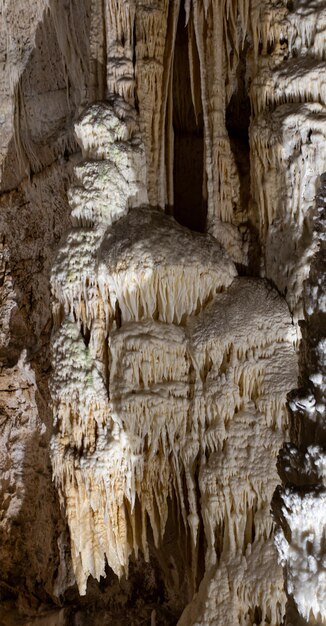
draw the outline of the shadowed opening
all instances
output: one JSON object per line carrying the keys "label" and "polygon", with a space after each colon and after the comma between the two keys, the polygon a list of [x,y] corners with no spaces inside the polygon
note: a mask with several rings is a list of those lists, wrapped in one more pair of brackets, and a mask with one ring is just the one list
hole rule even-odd
{"label": "shadowed opening", "polygon": [[[181,5],[177,29],[173,73],[173,120],[174,142],[174,169],[173,174],[174,196],[174,206],[173,213],[176,220],[183,225],[193,230],[204,232],[206,223],[207,203],[203,196],[204,154],[203,118],[202,110],[198,111],[196,118],[191,90],[191,81],[188,48],[188,29],[185,25],[185,14],[183,5]],[[193,73],[200,75],[198,54],[195,48],[193,56]],[[196,90],[200,90],[200,79],[194,81]],[[195,100],[201,102],[200,92]]]}

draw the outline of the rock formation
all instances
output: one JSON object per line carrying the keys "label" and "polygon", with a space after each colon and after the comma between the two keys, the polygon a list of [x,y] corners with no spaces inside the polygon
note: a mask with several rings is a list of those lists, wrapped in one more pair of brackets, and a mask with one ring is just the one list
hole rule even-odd
{"label": "rock formation", "polygon": [[[325,393],[325,274],[325,175],[322,175],[313,220],[318,245],[318,249],[312,260],[309,277],[305,285],[304,299],[305,313],[305,323],[303,327],[301,388],[290,393],[289,406],[291,429],[291,442],[284,446],[280,454],[279,467],[284,486],[279,489],[275,497],[275,510],[281,526],[276,536],[276,541],[281,559],[286,568],[286,587],[300,614],[309,622],[324,621],[326,616],[325,591],[324,521],[325,501]],[[290,606],[290,615],[293,610]]]}
{"label": "rock formation", "polygon": [[32,2],[3,0],[0,7],[1,53],[1,270],[0,329],[1,347],[0,512],[1,603],[4,624],[178,624],[184,626],[322,623],[326,618],[324,522],[325,504],[324,272],[325,136],[325,47],[326,9],[323,1],[252,0],[52,0]]}

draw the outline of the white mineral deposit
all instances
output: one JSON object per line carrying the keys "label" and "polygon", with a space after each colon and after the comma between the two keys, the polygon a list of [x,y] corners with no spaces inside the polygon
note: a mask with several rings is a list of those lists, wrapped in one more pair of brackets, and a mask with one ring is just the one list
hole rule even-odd
{"label": "white mineral deposit", "polygon": [[320,0],[0,0],[0,626],[318,626],[326,623],[326,314],[326,36],[326,3]]}

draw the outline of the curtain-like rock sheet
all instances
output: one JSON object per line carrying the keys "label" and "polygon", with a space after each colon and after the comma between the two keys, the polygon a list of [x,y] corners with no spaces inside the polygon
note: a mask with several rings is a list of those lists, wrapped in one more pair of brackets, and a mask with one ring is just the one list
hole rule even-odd
{"label": "curtain-like rock sheet", "polygon": [[285,566],[287,591],[293,601],[289,608],[289,620],[298,620],[298,614],[308,621],[325,621],[325,569],[324,565],[325,499],[325,303],[325,175],[323,175],[316,200],[316,208],[314,214],[314,233],[317,240],[318,249],[312,260],[309,277],[306,282],[304,295],[305,323],[303,330],[301,369],[301,377],[302,387],[293,391],[290,396],[289,407],[291,419],[291,442],[282,448],[279,461],[279,469],[284,484],[275,494],[274,507],[280,526],[276,538],[276,542],[282,562]]}
{"label": "curtain-like rock sheet", "polygon": [[[240,623],[259,608],[264,618],[280,624],[284,613],[283,579],[272,543],[273,524],[269,509],[273,492],[277,484],[276,457],[287,430],[285,404],[286,392],[296,383],[296,361],[293,343],[296,336],[285,301],[263,280],[236,278],[236,268],[214,237],[191,232],[157,209],[136,204],[144,188],[141,146],[132,108],[117,95],[105,105],[90,107],[76,127],[86,160],[75,169],[80,185],[73,188],[70,197],[75,225],[63,242],[51,275],[58,329],[53,336],[54,371],[51,384],[54,407],[55,431],[52,440],[52,461],[55,480],[66,511],[70,531],[73,565],[80,593],[85,595],[88,575],[98,578],[105,575],[105,561],[119,577],[128,573],[129,557],[141,550],[149,560],[148,534],[150,528],[156,550],[160,551],[173,500],[177,507],[177,533],[189,544],[188,585],[196,592],[199,552],[205,550],[205,575],[199,592],[205,596],[205,609],[194,600],[179,623]],[[230,590],[218,591],[231,578]]]}

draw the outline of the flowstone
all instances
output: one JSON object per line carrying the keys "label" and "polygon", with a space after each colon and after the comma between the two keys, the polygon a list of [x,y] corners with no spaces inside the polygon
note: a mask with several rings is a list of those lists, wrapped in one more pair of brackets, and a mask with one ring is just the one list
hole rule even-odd
{"label": "flowstone", "polygon": [[[56,430],[52,440],[52,462],[55,481],[64,505],[70,530],[73,565],[80,593],[85,594],[89,574],[98,579],[105,574],[106,561],[118,576],[127,575],[130,556],[141,550],[148,560],[152,542],[159,553],[173,502],[178,514],[172,518],[191,555],[187,573],[189,589],[194,592],[202,575],[199,570],[200,552],[205,551],[205,575],[199,593],[206,595],[212,585],[223,585],[232,570],[234,584],[224,592],[214,610],[214,623],[236,624],[239,611],[246,615],[258,602],[277,624],[281,622],[285,600],[281,574],[272,543],[273,526],[269,511],[271,498],[278,481],[275,459],[287,429],[285,393],[295,383],[296,361],[293,345],[295,335],[286,304],[264,280],[239,278],[233,263],[213,236],[191,232],[161,211],[145,204],[143,153],[133,108],[118,97],[88,110],[77,125],[77,135],[87,160],[76,168],[79,184],[71,190],[70,199],[76,224],[60,247],[52,278],[57,329],[53,336],[53,360],[52,395]],[[179,623],[198,623],[197,596]],[[245,580],[239,573],[247,571]]]}

